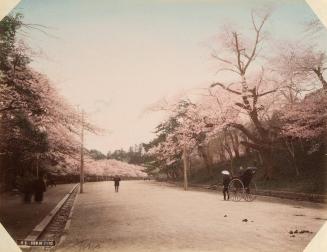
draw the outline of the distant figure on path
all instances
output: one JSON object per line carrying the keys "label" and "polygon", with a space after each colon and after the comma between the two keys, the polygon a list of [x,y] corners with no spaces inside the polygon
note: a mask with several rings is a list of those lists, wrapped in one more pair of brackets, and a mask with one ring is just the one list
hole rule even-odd
{"label": "distant figure on path", "polygon": [[51,187],[55,186],[56,188],[56,183],[53,177],[50,176],[47,181],[47,186],[51,186]]}
{"label": "distant figure on path", "polygon": [[115,192],[118,192],[119,186],[120,181],[121,181],[120,177],[116,175],[113,180],[114,180]]}
{"label": "distant figure on path", "polygon": [[43,176],[41,176],[35,181],[34,185],[35,197],[35,201],[39,203],[42,203],[43,199],[43,194],[46,190],[46,185],[45,180]]}
{"label": "distant figure on path", "polygon": [[229,192],[228,187],[231,180],[231,175],[229,171],[224,170],[223,172],[222,170],[223,180],[223,192],[224,200],[226,200],[226,196],[227,196],[227,200],[229,200]]}
{"label": "distant figure on path", "polygon": [[23,184],[22,189],[23,187],[24,197],[24,202],[27,203],[31,203],[32,197],[34,193],[34,180],[32,176],[33,175],[27,174],[26,173],[26,177],[23,183],[21,184]]}

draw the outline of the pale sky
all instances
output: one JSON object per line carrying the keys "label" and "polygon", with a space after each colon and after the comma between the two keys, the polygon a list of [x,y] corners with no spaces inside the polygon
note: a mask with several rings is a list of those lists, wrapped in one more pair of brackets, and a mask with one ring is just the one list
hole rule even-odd
{"label": "pale sky", "polygon": [[[33,66],[38,70],[47,75],[65,97],[73,104],[84,108],[95,124],[109,131],[100,136],[86,135],[86,147],[98,149],[105,153],[109,150],[121,148],[127,149],[131,145],[149,141],[153,136],[152,132],[163,116],[159,113],[143,113],[144,109],[163,97],[168,97],[200,87],[208,87],[215,79],[215,67],[210,57],[211,50],[208,46],[223,24],[228,23],[246,28],[250,27],[250,10],[259,4],[270,3],[263,0],[251,1],[241,0],[237,1],[183,0],[136,0],[132,1],[120,0],[23,0],[14,10],[24,14],[26,23],[40,24],[48,27],[49,36],[37,31],[30,30],[28,42],[35,51],[42,51],[42,56],[36,57]],[[315,16],[307,4],[300,0],[277,1],[276,9],[267,27],[273,39],[287,39],[300,36],[304,23]]]}

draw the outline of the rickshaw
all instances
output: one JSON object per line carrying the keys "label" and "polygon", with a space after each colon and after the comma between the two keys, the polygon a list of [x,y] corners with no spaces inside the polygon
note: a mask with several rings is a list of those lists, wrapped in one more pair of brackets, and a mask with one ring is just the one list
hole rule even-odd
{"label": "rickshaw", "polygon": [[253,201],[256,197],[256,185],[252,180],[254,175],[256,174],[257,168],[253,167],[249,167],[244,170],[240,176],[232,177],[232,178],[228,186],[228,190],[230,195],[231,200],[236,201],[240,201],[242,198],[247,201]]}

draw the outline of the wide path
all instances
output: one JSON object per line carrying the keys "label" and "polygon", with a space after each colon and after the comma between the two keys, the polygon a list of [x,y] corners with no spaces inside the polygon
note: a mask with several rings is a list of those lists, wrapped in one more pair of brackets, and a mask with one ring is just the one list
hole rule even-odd
{"label": "wide path", "polygon": [[[146,181],[122,181],[119,194],[114,192],[113,182],[85,183],[85,193],[78,195],[71,225],[66,239],[58,249],[58,251],[166,251],[174,252],[181,251],[302,251],[327,218],[327,213],[322,204],[300,203],[295,201],[261,198],[251,202],[235,202],[223,201],[221,194],[216,192],[192,191],[185,191],[176,187],[169,187],[163,184]],[[293,237],[288,232],[292,230],[307,230],[313,232],[297,234]]]}

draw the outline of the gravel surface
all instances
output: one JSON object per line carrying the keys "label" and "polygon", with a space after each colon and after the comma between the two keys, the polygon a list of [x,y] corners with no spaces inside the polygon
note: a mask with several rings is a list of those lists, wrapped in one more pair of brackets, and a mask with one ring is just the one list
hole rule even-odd
{"label": "gravel surface", "polygon": [[292,201],[267,198],[259,198],[252,202],[238,202],[222,201],[222,194],[194,190],[186,192],[177,187],[169,187],[161,183],[145,181],[122,181],[119,193],[115,193],[113,183],[109,182],[87,183],[85,187],[85,193],[79,195],[76,203],[71,225],[66,240],[56,251],[60,251],[186,251],[302,251],[324,222],[327,216],[325,205],[314,203]]}

